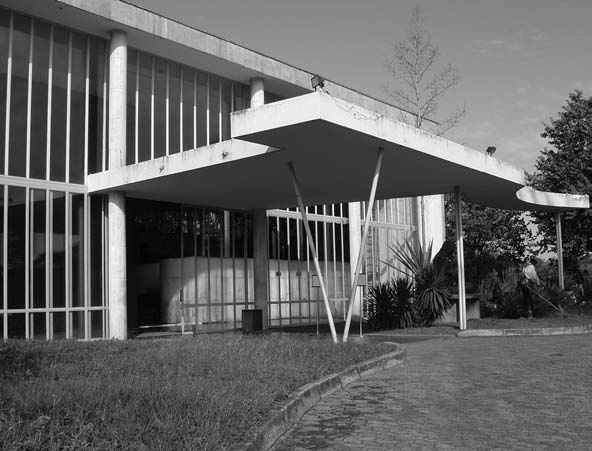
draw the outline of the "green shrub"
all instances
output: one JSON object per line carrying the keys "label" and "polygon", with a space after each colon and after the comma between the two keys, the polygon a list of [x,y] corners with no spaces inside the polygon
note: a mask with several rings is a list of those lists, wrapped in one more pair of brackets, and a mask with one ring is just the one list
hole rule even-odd
{"label": "green shrub", "polygon": [[413,327],[415,318],[413,299],[414,294],[412,282],[407,277],[400,277],[391,281],[375,285],[369,289],[366,301],[368,327],[374,330],[380,330]]}

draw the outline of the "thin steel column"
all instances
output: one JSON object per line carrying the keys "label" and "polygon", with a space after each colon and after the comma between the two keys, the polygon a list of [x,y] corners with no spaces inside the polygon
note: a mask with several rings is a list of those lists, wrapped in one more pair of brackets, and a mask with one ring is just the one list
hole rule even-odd
{"label": "thin steel column", "polygon": [[368,235],[370,218],[372,213],[377,186],[380,173],[384,149],[379,147],[377,158],[376,166],[373,178],[369,200],[367,206],[367,211],[365,217],[362,239],[360,245],[360,251],[358,255],[355,270],[353,274],[352,286],[351,288],[346,321],[343,338],[343,342],[347,342],[348,335],[352,317],[354,300],[356,293],[361,266],[365,255],[365,248]]}
{"label": "thin steel column", "polygon": [[563,260],[562,238],[561,219],[561,214],[559,211],[555,211],[556,233],[556,244],[557,248],[558,268],[558,272],[559,282],[561,289],[565,289],[564,271]]}
{"label": "thin steel column", "polygon": [[330,307],[324,280],[320,267],[316,251],[312,239],[312,234],[309,226],[305,207],[301,195],[296,177],[295,171],[292,163],[290,161],[288,164],[292,177],[293,185],[301,213],[303,222],[308,239],[309,247],[313,257],[315,267],[319,280],[321,290],[327,315],[332,336],[334,342],[338,343],[336,332]]}
{"label": "thin steel column", "polygon": [[465,284],[464,261],[462,218],[460,188],[456,185],[455,190],[456,224],[457,259],[458,269],[458,297],[459,305],[458,303],[460,325],[459,323],[460,330],[466,330],[466,299]]}

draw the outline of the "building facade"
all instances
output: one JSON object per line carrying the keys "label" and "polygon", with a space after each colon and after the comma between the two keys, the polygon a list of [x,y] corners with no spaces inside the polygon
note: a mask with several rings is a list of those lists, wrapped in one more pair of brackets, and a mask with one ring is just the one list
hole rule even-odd
{"label": "building facade", "polygon": [[[0,227],[1,265],[0,337],[38,339],[128,337],[128,332],[150,327],[182,324],[200,329],[239,328],[242,310],[264,306],[267,325],[312,323],[325,316],[313,278],[311,256],[299,211],[292,206],[257,211],[247,208],[225,208],[204,192],[196,203],[166,198],[163,190],[134,191],[134,183],[108,192],[91,189],[93,176],[128,167],[132,172],[156,163],[161,172],[185,158],[207,158],[208,153],[227,145],[242,145],[231,140],[231,113],[309,92],[309,74],[120,1],[61,1],[44,3],[0,1]],[[344,317],[366,208],[364,201],[312,205],[306,208],[334,316]],[[395,271],[384,262],[390,259],[387,245],[407,240],[443,242],[443,202],[432,200],[422,212],[414,198],[381,199],[373,206],[364,269],[369,285],[392,277]],[[363,102],[382,104],[335,84],[333,90]]]}

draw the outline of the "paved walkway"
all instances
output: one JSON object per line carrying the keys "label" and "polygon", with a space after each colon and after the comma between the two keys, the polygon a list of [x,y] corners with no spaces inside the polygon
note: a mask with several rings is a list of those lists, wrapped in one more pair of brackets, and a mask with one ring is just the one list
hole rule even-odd
{"label": "paved walkway", "polygon": [[553,337],[442,338],[407,344],[408,361],[404,364],[351,384],[345,389],[323,400],[302,417],[297,426],[274,447],[274,451],[303,450],[549,450],[592,450],[592,334]]}

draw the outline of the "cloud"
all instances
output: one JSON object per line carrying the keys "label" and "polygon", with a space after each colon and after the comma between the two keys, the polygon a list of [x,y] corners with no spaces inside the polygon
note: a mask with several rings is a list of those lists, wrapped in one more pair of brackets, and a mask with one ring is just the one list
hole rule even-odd
{"label": "cloud", "polygon": [[490,51],[501,50],[517,51],[522,49],[524,47],[524,43],[519,41],[514,41],[502,39],[493,39],[489,40],[473,40],[469,42],[466,47],[470,50],[476,53],[480,53],[484,54],[490,52]]}
{"label": "cloud", "polygon": [[476,53],[480,53],[484,54],[494,51],[508,51],[515,52],[524,49],[527,45],[542,40],[544,37],[544,33],[540,30],[534,27],[529,27],[514,33],[510,32],[509,37],[484,40],[479,39],[471,40],[465,47]]}

